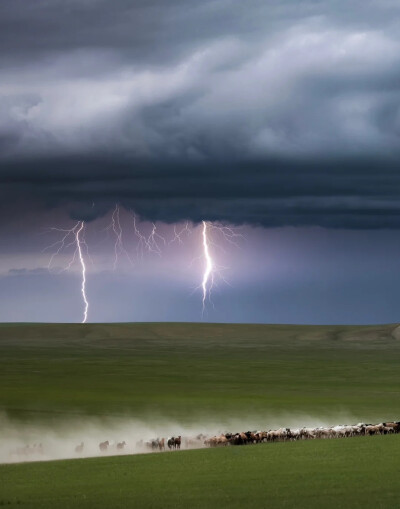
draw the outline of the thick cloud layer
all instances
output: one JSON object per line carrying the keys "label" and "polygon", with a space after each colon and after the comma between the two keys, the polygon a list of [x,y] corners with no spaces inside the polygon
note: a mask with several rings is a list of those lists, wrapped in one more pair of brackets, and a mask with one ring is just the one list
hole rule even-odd
{"label": "thick cloud layer", "polygon": [[0,106],[0,174],[2,207],[21,200],[26,211],[30,204],[40,200],[49,207],[64,205],[73,217],[91,219],[106,212],[116,201],[137,211],[142,217],[167,221],[211,219],[268,226],[297,225],[356,228],[400,228],[399,187],[400,135],[400,64],[399,7],[391,1],[247,2],[228,0],[208,2],[170,1],[107,2],[98,0],[59,2],[4,0],[0,6],[0,53],[1,59]]}

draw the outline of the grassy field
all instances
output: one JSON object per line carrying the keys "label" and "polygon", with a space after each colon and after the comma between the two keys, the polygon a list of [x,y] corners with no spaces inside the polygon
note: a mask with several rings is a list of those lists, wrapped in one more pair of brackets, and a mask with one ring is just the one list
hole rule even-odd
{"label": "grassy field", "polygon": [[27,419],[68,414],[117,415],[127,414],[136,416],[159,415],[183,421],[197,419],[200,415],[218,417],[264,416],[281,414],[316,415],[351,415],[358,421],[373,422],[400,417],[400,340],[393,336],[394,325],[363,327],[327,327],[248,325],[166,324],[13,325],[3,324],[0,329],[0,409],[15,417]]}
{"label": "grassy field", "polygon": [[[279,414],[285,423],[293,416],[329,417],[332,424],[343,415],[356,421],[378,422],[388,419],[400,419],[400,337],[394,325],[363,327],[313,327],[246,325],[174,324],[4,325],[0,325],[0,413],[25,426],[36,422],[53,424],[70,416],[79,421],[91,416],[131,416],[145,420],[161,417],[189,423],[204,417],[213,421],[247,418],[257,428],[262,422],[266,428]],[[353,507],[396,507],[400,499],[399,469],[400,435],[270,444],[158,454],[0,465],[0,506],[13,505],[42,508],[109,507],[171,508],[252,507]]]}
{"label": "grassy field", "polygon": [[0,505],[13,505],[28,508],[123,508],[127,507],[150,508],[300,508],[398,508],[400,497],[399,473],[400,435],[384,436],[269,444],[228,448],[133,456],[0,466]]}

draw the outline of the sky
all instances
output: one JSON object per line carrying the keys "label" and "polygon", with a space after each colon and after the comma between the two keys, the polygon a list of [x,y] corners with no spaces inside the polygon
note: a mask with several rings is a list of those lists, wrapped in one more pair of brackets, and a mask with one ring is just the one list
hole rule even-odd
{"label": "sky", "polygon": [[[50,228],[68,229],[83,223],[86,243],[83,250],[89,321],[201,321],[279,323],[371,323],[398,322],[397,290],[400,285],[400,206],[397,198],[400,190],[400,6],[396,0],[311,0],[307,1],[271,0],[155,1],[53,0],[1,0],[0,11],[0,321],[47,321],[78,322],[82,320],[82,268],[73,243],[52,258],[64,233]],[[206,223],[215,279],[211,297],[207,292],[204,309],[202,283],[206,268],[202,230]],[[148,238],[156,224],[158,248],[141,249],[140,237],[134,233],[133,214],[140,232]],[[121,215],[121,245],[111,225],[116,204]],[[224,236],[218,226],[233,228],[234,239]]]}

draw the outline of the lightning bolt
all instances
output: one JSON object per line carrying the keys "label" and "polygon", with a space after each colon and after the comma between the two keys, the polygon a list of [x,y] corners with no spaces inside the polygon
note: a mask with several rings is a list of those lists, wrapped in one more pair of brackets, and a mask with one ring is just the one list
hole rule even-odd
{"label": "lightning bolt", "polygon": [[[208,224],[206,221],[202,221],[203,226],[202,231],[203,245],[205,264],[205,268],[202,281],[203,299],[202,297],[203,312],[204,314],[206,299],[210,292],[212,288],[214,282],[213,267],[213,261],[210,255],[209,246],[208,236],[208,232],[207,228]],[[211,283],[209,287],[209,281],[211,277]]]}
{"label": "lightning bolt", "polygon": [[120,220],[120,208],[118,204],[116,204],[111,217],[111,222],[105,230],[112,230],[115,237],[114,250],[114,257],[113,270],[116,270],[120,254],[124,254],[128,258],[129,262],[133,265],[133,261],[124,246],[122,236],[123,232]]}
{"label": "lightning bolt", "polygon": [[173,237],[169,242],[169,244],[174,244],[172,243],[176,242],[179,244],[183,244],[183,238],[182,240],[183,235],[189,236],[192,232],[192,231],[189,226],[189,222],[187,221],[186,221],[182,229],[178,230],[177,229],[176,225],[174,225],[174,230],[173,228],[174,233]]}
{"label": "lightning bolt", "polygon": [[82,221],[80,226],[76,232],[76,242],[81,266],[82,274],[81,290],[82,296],[84,303],[84,310],[82,323],[86,323],[87,319],[89,305],[86,294],[86,268],[82,252],[80,234],[84,228],[84,221]]}
{"label": "lightning bolt", "polygon": [[57,228],[53,227],[47,230],[61,233],[62,235],[61,239],[46,247],[43,251],[54,249],[54,251],[51,255],[48,264],[48,270],[52,271],[52,265],[56,257],[60,255],[71,246],[76,246],[68,263],[58,272],[60,273],[71,269],[78,256],[81,270],[81,290],[84,306],[82,323],[86,323],[88,314],[89,304],[86,292],[86,266],[82,248],[83,245],[86,251],[86,255],[90,258],[88,247],[84,237],[85,224],[84,221],[79,221],[70,229]]}
{"label": "lightning bolt", "polygon": [[[211,300],[211,293],[218,278],[229,284],[223,276],[223,272],[226,268],[216,263],[216,250],[226,253],[222,245],[227,243],[238,247],[238,238],[244,238],[234,228],[209,221],[203,220],[201,224],[202,248],[203,255],[196,259],[202,259],[204,263],[202,280],[200,285],[202,293],[202,315],[205,311],[207,302]],[[72,246],[75,247],[69,260],[60,272],[68,271],[79,260],[81,276],[81,291],[83,302],[83,316],[82,323],[86,323],[89,309],[89,303],[86,291],[86,258],[93,262],[90,257],[88,246],[85,239],[85,221],[78,221],[71,229],[50,227],[48,231],[54,231],[61,234],[61,238],[44,249],[44,251],[52,250],[47,269],[51,272],[54,260]],[[172,239],[168,242],[165,237],[158,232],[156,224],[152,222],[150,230],[145,233],[138,225],[138,221],[134,212],[130,211],[133,221],[133,232],[138,241],[136,246],[137,254],[143,256],[144,252],[154,253],[161,256],[162,248],[174,243],[183,244],[183,239],[192,233],[188,221],[180,229],[174,224]],[[121,211],[120,206],[116,204],[111,215],[111,222],[105,229],[114,235],[114,258],[113,267],[116,271],[120,255],[125,255],[133,266],[132,259],[124,245],[123,238],[123,230],[120,217]]]}
{"label": "lightning bolt", "polygon": [[161,245],[165,246],[167,243],[165,238],[157,232],[157,227],[155,223],[151,223],[151,230],[149,235],[144,234],[138,227],[138,221],[135,214],[132,210],[131,213],[133,220],[133,228],[134,234],[138,239],[137,248],[137,255],[142,258],[145,251],[150,253],[154,253],[161,256],[162,252],[162,248]]}
{"label": "lightning bolt", "polygon": [[157,230],[155,223],[152,223],[152,228],[147,240],[147,244],[149,247],[149,251],[155,253],[161,256],[162,250],[160,246],[159,243],[160,241],[165,247],[166,243],[166,242],[165,238],[158,233]]}
{"label": "lightning bolt", "polygon": [[234,228],[202,220],[202,240],[204,268],[202,282],[201,281],[202,297],[202,314],[204,315],[207,300],[210,300],[211,292],[215,284],[215,280],[217,276],[226,283],[229,284],[223,275],[223,271],[227,267],[219,266],[215,263],[210,247],[213,246],[225,253],[221,243],[217,243],[212,237],[212,232],[218,232],[222,236],[223,240],[237,247],[238,247],[238,239],[244,236],[236,232]]}

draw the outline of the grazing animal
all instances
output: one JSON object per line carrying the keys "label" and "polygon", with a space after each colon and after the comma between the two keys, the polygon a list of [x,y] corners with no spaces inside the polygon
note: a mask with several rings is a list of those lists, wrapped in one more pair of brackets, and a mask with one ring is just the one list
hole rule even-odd
{"label": "grazing animal", "polygon": [[171,449],[175,448],[175,439],[176,438],[172,437],[167,440],[167,443],[168,447],[171,451]]}
{"label": "grazing animal", "polygon": [[231,442],[234,445],[244,445],[246,442],[247,444],[247,438],[245,434],[243,433],[237,433],[232,437]]}
{"label": "grazing animal", "polygon": [[391,428],[393,433],[399,433],[400,431],[400,422],[388,422],[382,424],[387,428]]}
{"label": "grazing animal", "polygon": [[278,431],[271,430],[267,432],[267,440],[271,442],[273,442],[279,439],[279,431]]}
{"label": "grazing animal", "polygon": [[255,434],[256,433],[250,432],[252,431],[248,431],[244,433],[246,435],[248,443],[255,443],[257,442],[257,438]]}
{"label": "grazing animal", "polygon": [[226,446],[230,444],[230,439],[223,435],[219,436],[221,437],[218,437],[217,445],[224,446]]}
{"label": "grazing animal", "polygon": [[215,436],[208,439],[204,442],[204,444],[210,447],[225,446],[229,445],[231,439],[228,439],[225,435],[221,435],[219,436]]}
{"label": "grazing animal", "polygon": [[153,450],[153,451],[158,449],[159,447],[159,439],[157,438],[155,439],[151,439],[147,442],[145,444],[146,448]]}
{"label": "grazing animal", "polygon": [[215,447],[217,443],[217,439],[216,437],[212,437],[210,438],[209,438],[204,441],[204,445],[211,447]]}
{"label": "grazing animal", "polygon": [[100,443],[99,446],[100,451],[107,451],[109,445],[109,441],[107,439],[107,441]]}
{"label": "grazing animal", "polygon": [[243,444],[247,444],[248,439],[245,433],[244,432],[240,432],[239,434],[241,442],[239,443]]}
{"label": "grazing animal", "polygon": [[126,444],[126,443],[124,440],[123,442],[117,443],[117,449],[119,450],[123,450]]}
{"label": "grazing animal", "polygon": [[261,431],[257,433],[259,442],[263,442],[264,440],[266,441],[268,437],[268,433],[265,431]]}
{"label": "grazing animal", "polygon": [[181,436],[179,436],[174,439],[174,448],[176,449],[180,449],[181,447]]}
{"label": "grazing animal", "polygon": [[233,445],[242,445],[242,439],[240,435],[240,433],[236,433],[230,436],[232,437],[229,440],[229,442]]}
{"label": "grazing animal", "polygon": [[80,442],[82,443],[78,445],[75,448],[75,452],[79,454],[81,454],[83,452],[84,448],[84,442]]}
{"label": "grazing animal", "polygon": [[166,439],[163,438],[159,439],[158,443],[159,449],[160,451],[165,450],[165,440]]}
{"label": "grazing animal", "polygon": [[380,426],[378,425],[368,425],[367,427],[366,425],[365,432],[366,434],[371,436],[372,435],[380,434]]}

